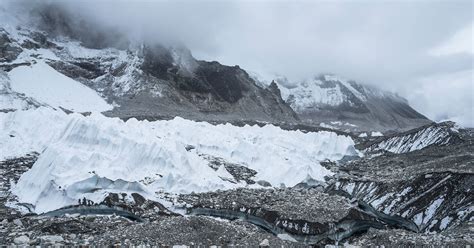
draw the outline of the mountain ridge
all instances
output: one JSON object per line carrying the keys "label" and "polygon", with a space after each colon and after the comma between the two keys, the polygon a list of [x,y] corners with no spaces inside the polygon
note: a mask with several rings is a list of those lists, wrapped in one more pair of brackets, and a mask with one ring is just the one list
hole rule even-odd
{"label": "mountain ridge", "polygon": [[[341,121],[349,124],[361,127],[368,126],[374,130],[387,131],[391,129],[406,130],[431,123],[425,116],[419,113],[410,106],[407,100],[391,92],[383,91],[372,86],[363,85],[351,80],[347,80],[337,76],[328,74],[323,74],[317,77],[297,83],[290,84],[286,78],[280,78],[277,82],[281,89],[283,98],[295,111],[299,116],[302,122],[310,124],[322,124]],[[361,131],[369,131],[367,130],[361,129]]]}
{"label": "mountain ridge", "polygon": [[[168,46],[152,43],[127,41],[124,37],[117,38],[120,45],[105,38],[97,44],[93,42],[104,35],[100,29],[88,34],[84,30],[88,25],[65,16],[61,11],[54,13],[55,7],[34,12],[39,20],[37,26],[18,26],[2,31],[2,53],[7,60],[0,65],[5,70],[11,70],[15,67],[35,63],[37,50],[45,54],[44,62],[57,71],[93,89],[115,108],[104,113],[111,117],[149,119],[170,119],[176,116],[196,120],[216,122],[227,122],[238,121],[300,124],[322,126],[336,122],[347,124],[333,127],[345,131],[374,131],[405,130],[431,123],[428,119],[414,110],[403,98],[332,75],[322,75],[318,78],[302,82],[293,88],[287,88],[285,83],[278,78],[266,86],[252,75],[238,66],[223,65],[216,61],[204,61],[195,59],[187,48],[181,45],[172,45]],[[112,37],[118,37],[117,33],[112,30]]]}

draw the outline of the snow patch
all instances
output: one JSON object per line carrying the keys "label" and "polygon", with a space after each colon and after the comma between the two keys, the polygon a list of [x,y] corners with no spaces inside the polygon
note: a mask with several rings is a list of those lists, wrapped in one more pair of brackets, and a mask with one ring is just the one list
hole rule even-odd
{"label": "snow patch", "polygon": [[375,208],[377,209],[380,205],[380,204],[384,203],[386,199],[393,195],[393,193],[389,193],[389,194],[383,196],[373,201],[372,201],[371,205]]}
{"label": "snow patch", "polygon": [[377,131],[375,131],[371,133],[371,136],[374,137],[379,137],[384,136],[381,132]]}
{"label": "snow patch", "polygon": [[297,242],[296,238],[295,240],[291,235],[284,233],[286,234],[279,234],[276,236],[282,240],[293,242]]}
{"label": "snow patch", "polygon": [[452,218],[448,216],[447,216],[441,220],[440,227],[439,226],[440,230],[442,230],[446,229],[449,224],[453,218]]}
{"label": "snow patch", "polygon": [[344,190],[351,195],[352,195],[355,187],[355,183],[351,183],[353,182],[349,183],[345,186],[344,185]]}
{"label": "snow patch", "polygon": [[433,202],[425,211],[425,216],[423,219],[423,224],[425,224],[429,222],[433,217],[435,214],[437,210],[444,200],[443,198],[439,198],[434,201]]}
{"label": "snow patch", "polygon": [[60,107],[74,111],[82,112],[93,111],[104,111],[112,109],[112,106],[106,103],[95,91],[80,83],[58,72],[48,65],[43,61],[39,61],[31,66],[21,66],[16,68],[9,72],[12,90],[21,93],[54,107]]}
{"label": "snow patch", "polygon": [[418,227],[420,226],[423,220],[423,212],[421,212],[417,214],[413,217],[413,220]]}

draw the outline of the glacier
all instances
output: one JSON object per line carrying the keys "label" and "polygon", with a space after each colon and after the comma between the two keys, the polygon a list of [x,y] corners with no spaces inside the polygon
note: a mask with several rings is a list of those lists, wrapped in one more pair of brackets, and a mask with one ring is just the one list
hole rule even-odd
{"label": "glacier", "polygon": [[[385,151],[398,154],[411,152],[422,149],[431,145],[446,145],[457,140],[458,132],[454,126],[454,123],[448,122],[444,122],[425,126],[403,133],[387,137],[375,142],[363,150],[366,152],[370,152]],[[380,133],[373,132],[371,136],[373,137],[382,135]]]}
{"label": "glacier", "polygon": [[[96,112],[86,116],[76,113],[69,114],[44,107],[34,109],[0,114],[0,127],[3,131],[0,135],[0,159],[20,156],[33,151],[40,153],[38,159],[30,170],[23,174],[12,190],[20,202],[35,205],[34,212],[41,213],[76,203],[82,196],[99,203],[109,192],[137,192],[151,199],[155,199],[157,192],[185,193],[209,191],[239,187],[260,187],[260,186],[231,183],[221,178],[229,175],[222,166],[217,172],[209,166],[203,155],[211,155],[258,171],[255,180],[264,180],[275,186],[293,186],[309,177],[321,181],[332,172],[321,166],[319,162],[327,159],[338,160],[347,155],[357,155],[353,140],[349,137],[326,131],[307,133],[299,131],[286,131],[272,125],[239,127],[228,124],[215,125],[178,118],[167,121],[139,121],[133,118],[126,121],[116,118],[110,118]],[[195,148],[188,151],[185,147],[190,145]]]}

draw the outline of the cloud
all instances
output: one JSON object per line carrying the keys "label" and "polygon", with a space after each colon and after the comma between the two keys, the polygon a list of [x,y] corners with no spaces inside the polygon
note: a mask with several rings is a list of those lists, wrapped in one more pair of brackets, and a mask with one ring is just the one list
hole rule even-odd
{"label": "cloud", "polygon": [[474,21],[471,24],[462,29],[457,32],[445,42],[431,50],[429,53],[434,56],[443,56],[455,54],[460,54],[465,53],[474,54],[474,49],[472,41],[472,37],[474,32]]}
{"label": "cloud", "polygon": [[473,69],[451,73],[434,75],[416,79],[414,82],[417,86],[409,92],[404,93],[415,108],[420,110],[429,117],[434,120],[442,121],[445,120],[452,120],[464,127],[474,127],[474,86],[473,79]]}
{"label": "cloud", "polygon": [[[409,99],[416,108],[436,120],[454,117],[472,124],[468,111],[472,109],[472,72],[473,55],[472,50],[472,26],[473,20],[472,1],[280,1],[185,1],[181,0],[173,1],[100,1],[84,0],[80,1],[47,1],[64,8],[77,18],[93,23],[97,28],[118,30],[131,39],[183,44],[188,47],[198,59],[215,60],[231,65],[237,64],[246,69],[265,75],[284,75],[295,81],[325,72],[333,73],[397,92]],[[449,106],[449,100],[455,99],[457,94],[463,94],[458,102],[460,111],[441,106]]]}

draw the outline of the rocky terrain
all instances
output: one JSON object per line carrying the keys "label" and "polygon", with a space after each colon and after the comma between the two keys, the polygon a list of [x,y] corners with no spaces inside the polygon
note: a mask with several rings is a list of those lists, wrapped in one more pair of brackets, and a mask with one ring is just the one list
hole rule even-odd
{"label": "rocky terrain", "polygon": [[[439,245],[464,246],[472,243],[474,238],[472,234],[473,202],[471,191],[473,187],[473,149],[474,133],[472,129],[457,129],[452,132],[454,143],[434,143],[426,147],[409,152],[395,153],[388,152],[346,161],[329,161],[323,164],[335,173],[322,182],[308,180],[290,188],[269,187],[265,188],[238,188],[234,190],[184,194],[158,194],[160,202],[149,200],[136,193],[110,193],[102,202],[93,202],[88,199],[79,199],[79,204],[42,214],[29,213],[30,205],[11,205],[15,200],[9,189],[36,161],[38,154],[32,154],[22,158],[9,159],[0,163],[2,172],[2,192],[0,232],[1,244],[32,245],[60,244],[65,245],[192,245],[295,246],[349,244],[357,246],[378,245]],[[211,162],[208,166],[215,168],[237,166],[222,159],[208,158]],[[253,174],[249,171],[234,169],[234,180],[251,180]],[[393,135],[376,141],[382,143],[397,136]],[[399,136],[403,141],[407,134],[402,132]],[[418,129],[409,133],[427,132]],[[434,126],[426,126],[425,130],[431,130]]]}
{"label": "rocky terrain", "polygon": [[[243,188],[234,190],[182,195],[165,194],[160,197],[165,204],[147,200],[139,195],[111,194],[98,204],[90,202],[39,215],[30,214],[10,208],[4,201],[0,207],[3,220],[0,224],[0,240],[3,244],[56,245],[203,245],[284,246],[328,245],[332,244],[371,245],[443,245],[464,246],[473,242],[472,221],[473,199],[469,192],[472,188],[472,158],[464,158],[465,154],[457,158],[458,166],[442,168],[430,168],[430,164],[419,166],[417,172],[381,174],[373,175],[365,165],[367,161],[362,158],[336,167],[339,171],[325,183],[314,186],[304,184],[289,188],[277,188],[259,189]],[[2,163],[2,180],[9,179],[12,184],[34,162],[36,154],[28,157],[9,160]],[[412,154],[392,155],[389,161],[384,155],[368,160],[374,164],[392,161],[390,165],[400,164],[408,156],[418,157],[420,153],[432,153],[429,149],[422,149]],[[460,130],[465,143],[455,149],[470,152],[472,157],[472,131]],[[102,208],[112,209],[110,213],[96,211]],[[3,193],[7,193],[9,185],[4,183]],[[378,172],[390,169],[379,165]],[[447,149],[449,146],[438,146],[438,150]],[[130,220],[129,215],[140,217]],[[408,167],[400,167],[401,172]],[[346,169],[351,165],[355,169]],[[398,170],[392,166],[390,170]]]}

